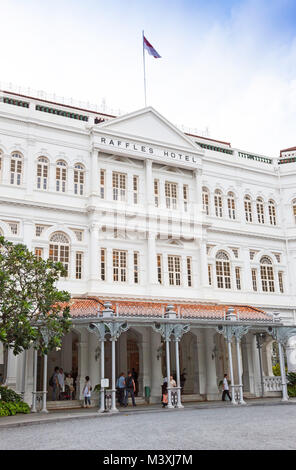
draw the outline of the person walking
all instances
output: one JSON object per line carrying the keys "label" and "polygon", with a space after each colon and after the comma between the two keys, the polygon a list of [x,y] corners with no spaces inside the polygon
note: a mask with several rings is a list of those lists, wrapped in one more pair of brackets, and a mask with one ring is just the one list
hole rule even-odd
{"label": "person walking", "polygon": [[231,398],[229,393],[229,389],[228,380],[227,381],[228,375],[224,373],[223,386],[222,401],[225,401],[226,394],[231,402]]}
{"label": "person walking", "polygon": [[52,400],[55,401],[58,399],[59,395],[59,382],[58,378],[59,368],[57,365],[54,370],[54,372],[49,381],[49,384],[52,388]]}
{"label": "person walking", "polygon": [[89,376],[86,376],[85,379],[85,383],[83,388],[84,404],[84,408],[90,408],[91,404],[91,394],[92,388]]}
{"label": "person walking", "polygon": [[132,368],[132,376],[135,383],[135,396],[138,396],[138,374],[135,369],[136,368]]}
{"label": "person walking", "polygon": [[126,381],[125,374],[122,372],[119,377],[117,381],[117,385],[116,386],[118,390],[118,399],[120,406],[124,406],[124,393],[126,386]]}
{"label": "person walking", "polygon": [[127,407],[128,405],[128,394],[130,393],[132,399],[132,403],[134,407],[136,406],[135,399],[135,394],[134,396],[135,390],[135,384],[131,371],[128,371],[128,375],[126,379],[126,383],[125,396],[124,406]]}
{"label": "person walking", "polygon": [[59,368],[59,371],[57,375],[58,376],[59,388],[59,398],[57,399],[62,400],[64,398],[65,384],[65,375],[62,368]]}
{"label": "person walking", "polygon": [[162,386],[162,407],[165,408],[168,404],[168,397],[167,382],[164,382]]}

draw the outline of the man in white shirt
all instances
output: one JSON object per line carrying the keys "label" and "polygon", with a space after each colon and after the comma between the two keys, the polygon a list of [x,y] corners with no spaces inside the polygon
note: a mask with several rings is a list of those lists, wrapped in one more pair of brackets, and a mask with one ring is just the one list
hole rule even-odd
{"label": "man in white shirt", "polygon": [[231,398],[229,392],[229,387],[227,378],[228,378],[227,374],[224,374],[223,384],[223,388],[222,399],[224,402],[226,394],[231,402]]}

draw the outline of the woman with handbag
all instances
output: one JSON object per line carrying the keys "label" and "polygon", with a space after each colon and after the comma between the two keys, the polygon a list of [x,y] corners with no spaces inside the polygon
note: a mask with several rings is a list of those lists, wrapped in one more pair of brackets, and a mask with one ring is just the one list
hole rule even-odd
{"label": "woman with handbag", "polygon": [[84,406],[85,408],[89,408],[91,405],[91,399],[90,401],[92,388],[89,376],[86,376],[85,378],[85,382],[83,390],[84,402]]}

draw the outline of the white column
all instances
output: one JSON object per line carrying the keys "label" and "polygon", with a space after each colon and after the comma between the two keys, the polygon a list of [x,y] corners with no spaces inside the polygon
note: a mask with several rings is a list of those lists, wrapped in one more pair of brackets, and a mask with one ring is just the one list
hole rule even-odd
{"label": "white column", "polygon": [[162,366],[162,355],[161,357],[162,347],[161,338],[160,334],[156,332],[151,328],[151,399],[151,403],[159,403],[161,395],[161,387],[163,383]]}
{"label": "white column", "polygon": [[243,263],[242,284],[242,288],[249,292],[253,292],[252,276],[249,249],[248,247],[243,247],[241,251],[242,255]]}
{"label": "white column", "polygon": [[179,351],[179,345],[180,341],[176,339],[175,340],[175,346],[176,364],[176,369],[177,387],[178,387],[177,394],[178,397],[177,408],[184,408],[184,407],[181,402],[181,394],[180,375],[180,370]]}
{"label": "white column", "polygon": [[203,215],[203,213],[202,208],[203,210],[202,201],[202,182],[201,180],[202,176],[202,172],[201,168],[194,170],[195,184],[195,206],[196,206],[194,211],[195,215],[195,222],[201,222]]}
{"label": "white column", "polygon": [[231,344],[232,346],[231,339],[227,339],[228,355],[229,362],[229,366],[231,385],[231,392],[232,390],[231,398],[232,404],[237,404],[236,400],[235,399],[235,394],[234,377],[233,370],[232,353]]}
{"label": "white column", "polygon": [[71,371],[72,367],[72,335],[73,334],[69,333],[68,334],[64,336],[62,340],[61,357],[61,366],[63,370],[69,373]]}
{"label": "white column", "polygon": [[49,165],[49,192],[56,192],[56,161],[52,162],[50,160]]}
{"label": "white column", "polygon": [[282,343],[278,342],[279,357],[281,374],[282,384],[282,401],[288,401],[289,397],[288,396],[287,388],[286,375],[285,368],[284,355]]}
{"label": "white column", "polygon": [[142,336],[142,370],[140,376],[142,380],[142,391],[139,383],[139,392],[143,392],[142,393],[142,396],[145,396],[145,386],[151,386],[151,353],[150,334],[151,326],[146,326],[141,328]]}
{"label": "white column", "polygon": [[256,335],[253,335],[251,340],[252,359],[253,371],[253,386],[254,393],[257,397],[262,395],[261,386],[262,388],[261,381],[260,366],[259,355],[257,345],[257,340]]}
{"label": "white column", "polygon": [[38,356],[38,352],[35,348],[34,350],[33,355],[33,382],[32,401],[31,412],[35,412],[37,411],[36,406],[36,402],[37,382],[37,370]]}
{"label": "white column", "polygon": [[286,349],[287,363],[288,371],[291,372],[296,372],[296,336],[292,336],[294,337],[290,337],[287,343]]}
{"label": "white column", "polygon": [[11,158],[10,154],[3,154],[2,157],[3,166],[2,169],[2,184],[6,185],[10,184],[10,168]]}
{"label": "white column", "polygon": [[106,282],[109,283],[113,283],[113,263],[112,248],[106,248]]}
{"label": "white column", "polygon": [[26,391],[26,380],[27,362],[27,350],[24,350],[22,354],[21,355],[21,364],[22,368],[21,375],[21,395],[23,400],[24,400]]}
{"label": "white column", "polygon": [[99,190],[99,180],[98,161],[98,151],[96,150],[92,150],[90,157],[91,157],[91,179],[90,183],[91,185],[91,189],[90,191],[91,195],[97,195]]}
{"label": "white column", "polygon": [[150,159],[146,159],[145,162],[145,172],[146,192],[146,200],[147,208],[148,210],[154,208],[154,203],[153,198],[154,190],[153,192],[154,186],[152,174],[152,162]]}
{"label": "white column", "polygon": [[82,392],[84,386],[85,380],[85,376],[87,375],[88,355],[88,339],[87,337],[85,341],[80,341],[78,344],[78,372],[77,383],[78,385],[77,396],[76,398],[80,400],[84,398]]}
{"label": "white column", "polygon": [[169,282],[168,267],[168,255],[167,253],[163,253],[162,258],[163,263],[162,267],[163,277],[163,285],[165,286],[169,286]]}
{"label": "white column", "polygon": [[198,261],[200,269],[199,270],[200,274],[200,278],[198,284],[200,287],[205,288],[203,287],[208,287],[209,283],[208,282],[208,263],[207,254],[206,241],[201,241],[199,247],[199,252],[200,258]]}
{"label": "white column", "polygon": [[47,397],[47,360],[48,358],[46,354],[44,355],[43,364],[43,400],[41,413],[48,413],[48,411],[46,407]]}
{"label": "white column", "polygon": [[214,345],[214,339],[215,331],[207,327],[204,332],[205,338],[205,349],[206,371],[206,394],[207,400],[217,400],[219,397],[219,393],[217,383],[217,377],[216,370],[215,357],[213,353]]}
{"label": "white column", "polygon": [[90,272],[89,277],[90,281],[98,281],[99,279],[99,259],[98,238],[98,224],[94,223],[90,225],[90,243],[89,258],[90,262],[89,264],[90,268]]}
{"label": "white column", "polygon": [[244,400],[243,399],[243,390],[242,375],[241,358],[241,354],[240,341],[237,337],[236,339],[236,343],[237,361],[238,374],[239,384],[239,392],[240,396],[239,403],[242,404],[246,404]]}
{"label": "white column", "polygon": [[157,266],[155,237],[155,233],[150,232],[148,235],[147,244],[147,257],[146,264],[148,272],[148,285],[156,285],[157,283]]}
{"label": "white column", "polygon": [[[101,379],[106,378],[104,377],[105,373],[105,351],[104,349],[105,339],[101,339],[100,343],[101,345]],[[101,387],[101,400],[99,412],[101,413],[105,411],[105,391],[104,387]]]}
{"label": "white column", "polygon": [[134,254],[133,250],[129,249],[127,253],[127,276],[128,284],[130,285],[134,285],[134,261],[133,254]]}
{"label": "white column", "polygon": [[118,344],[120,346],[119,357],[119,367],[120,371],[118,372],[122,372],[127,371],[127,335],[128,334],[125,333],[121,334]]}
{"label": "white column", "polygon": [[206,396],[206,370],[205,349],[205,339],[204,330],[200,329],[197,332],[197,352],[198,362],[199,384],[199,391],[200,395],[202,395]]}
{"label": "white column", "polygon": [[106,196],[106,200],[109,201],[113,201],[113,194],[112,177],[112,173],[111,169],[107,168],[106,167],[106,171],[105,175],[106,179],[105,180]]}
{"label": "white column", "polygon": [[8,349],[7,358],[7,371],[6,375],[5,386],[14,390],[16,390],[16,383],[17,363],[17,357],[13,354],[13,350],[12,349]]}
{"label": "white column", "polygon": [[171,394],[170,375],[170,340],[168,339],[165,340],[166,346],[166,372],[167,380],[168,398],[168,408],[173,408],[173,406],[171,400]]}
{"label": "white column", "polygon": [[34,225],[31,220],[25,219],[24,218],[23,225],[23,241],[29,250],[32,250],[32,239],[34,235]]}
{"label": "white column", "polygon": [[72,166],[68,166],[67,177],[67,193],[70,195],[74,195],[74,167]]}
{"label": "white column", "polygon": [[115,338],[111,338],[112,350],[112,391],[111,410],[109,411],[114,412],[118,412],[118,410],[116,407],[116,369],[115,365],[116,357],[115,344],[116,346],[116,340]]}
{"label": "white column", "polygon": [[95,386],[100,383],[100,361],[96,360],[95,357],[98,351],[96,351],[96,350],[99,345],[98,337],[94,334],[89,335],[89,345],[88,366],[89,374],[90,378],[93,388],[93,390]]}

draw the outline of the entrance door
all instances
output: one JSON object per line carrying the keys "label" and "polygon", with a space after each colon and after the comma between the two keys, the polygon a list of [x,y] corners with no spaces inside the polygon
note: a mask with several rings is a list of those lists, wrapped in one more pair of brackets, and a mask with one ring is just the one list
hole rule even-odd
{"label": "entrance door", "polygon": [[129,371],[134,372],[136,377],[135,381],[135,385],[136,389],[135,395],[138,396],[139,388],[138,378],[139,376],[139,349],[136,341],[132,339],[128,339],[127,342],[127,366]]}

